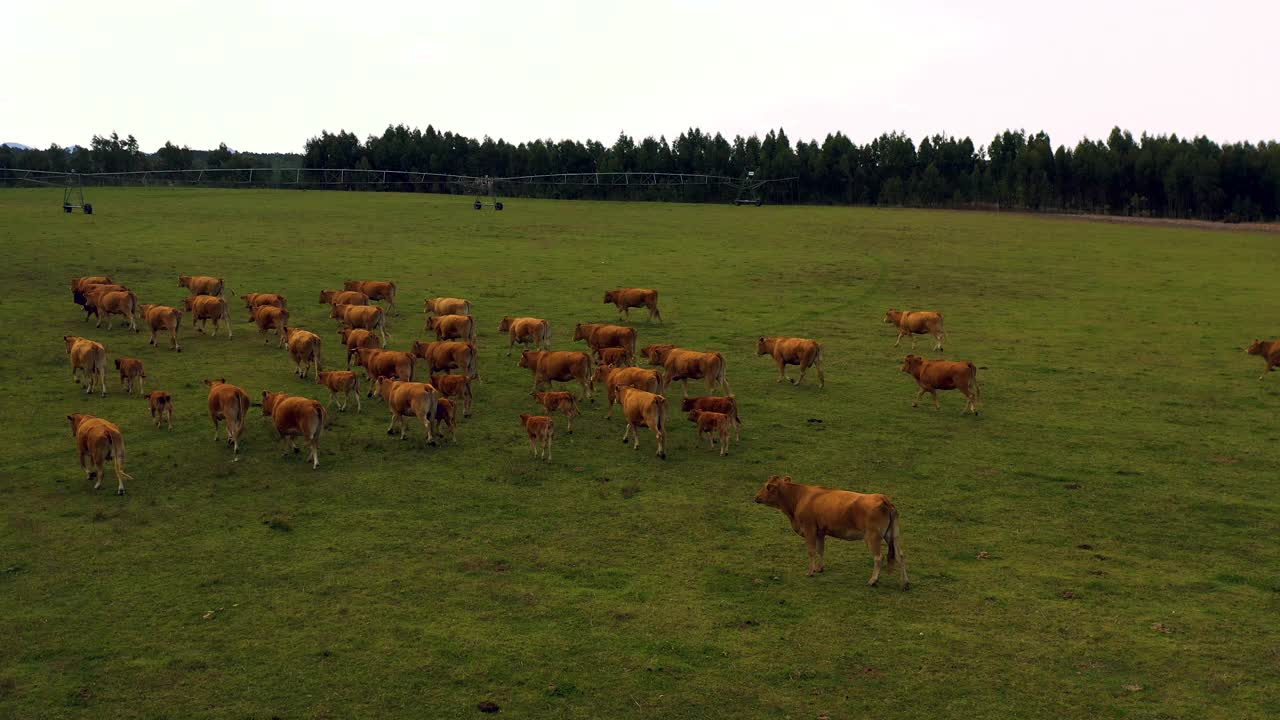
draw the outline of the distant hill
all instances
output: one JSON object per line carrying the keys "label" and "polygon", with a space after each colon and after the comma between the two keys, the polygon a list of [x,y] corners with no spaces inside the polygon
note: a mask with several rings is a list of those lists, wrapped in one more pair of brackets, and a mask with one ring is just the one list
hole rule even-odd
{"label": "distant hill", "polygon": [[5,142],[0,144],[2,146],[14,149],[21,150],[29,150],[34,149],[23,144],[14,142]]}

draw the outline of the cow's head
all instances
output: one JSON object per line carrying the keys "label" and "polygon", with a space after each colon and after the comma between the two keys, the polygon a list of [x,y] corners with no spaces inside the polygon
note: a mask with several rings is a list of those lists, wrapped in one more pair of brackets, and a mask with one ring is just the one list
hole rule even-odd
{"label": "cow's head", "polygon": [[426,359],[430,350],[431,342],[415,341],[412,345],[409,352],[412,355]]}
{"label": "cow's head", "polygon": [[762,337],[758,337],[757,348],[757,355],[763,355],[771,353],[775,342],[775,338]]}
{"label": "cow's head", "polygon": [[377,375],[370,392],[370,396],[377,396],[384,399],[388,399],[395,385],[398,381],[395,378],[383,375]]}
{"label": "cow's head", "polygon": [[783,476],[773,475],[758,492],[754,499],[756,503],[779,507],[781,504],[782,495],[786,487],[792,483],[792,478],[789,476]]}
{"label": "cow's head", "polygon": [[898,324],[902,313],[899,310],[891,309],[886,312],[882,322],[888,324]]}
{"label": "cow's head", "polygon": [[116,358],[114,361],[114,367],[118,370],[120,370],[122,364],[122,360],[120,358]]}
{"label": "cow's head", "polygon": [[75,436],[81,423],[90,416],[78,413],[74,413],[66,416],[70,424],[71,430],[71,434]]}
{"label": "cow's head", "polygon": [[253,309],[253,301],[257,294],[258,293],[249,293],[240,296],[240,299],[245,302],[246,309]]}
{"label": "cow's head", "polygon": [[653,365],[660,365],[664,363],[667,356],[674,346],[666,343],[661,345],[652,345],[641,348],[641,354]]}
{"label": "cow's head", "polygon": [[332,319],[339,319],[345,317],[346,311],[349,306],[345,304],[333,304],[331,308],[330,317]]}
{"label": "cow's head", "polygon": [[1255,339],[1248,347],[1246,350],[1247,353],[1253,355],[1262,355],[1266,354],[1268,347],[1271,343],[1260,339]]}
{"label": "cow's head", "polygon": [[138,310],[144,315],[157,306],[156,304],[138,304]]}
{"label": "cow's head", "polygon": [[531,368],[536,360],[536,356],[532,354],[536,351],[523,351],[517,366],[519,368]]}
{"label": "cow's head", "polygon": [[427,324],[430,329],[434,331],[439,328],[441,319],[440,316],[434,316],[427,319]]}
{"label": "cow's head", "polygon": [[322,304],[330,303],[332,298],[336,294],[337,290],[321,290],[319,297],[319,303]]}
{"label": "cow's head", "polygon": [[220,378],[209,379],[205,379],[202,381],[204,385],[211,388],[217,385],[223,384],[227,383],[226,382],[225,378],[218,377]]}
{"label": "cow's head", "polygon": [[344,327],[338,330],[338,333],[342,340],[344,344],[348,342],[352,329]]}
{"label": "cow's head", "polygon": [[177,285],[179,287],[189,287],[191,280],[191,276],[179,275]]}
{"label": "cow's head", "polygon": [[262,416],[270,416],[272,413],[276,404],[286,397],[289,397],[284,393],[272,393],[264,390],[262,393]]}
{"label": "cow's head", "polygon": [[615,367],[610,364],[601,364],[596,367],[592,375],[592,382],[607,382],[615,371]]}
{"label": "cow's head", "polygon": [[924,362],[924,358],[913,354],[910,354],[905,357],[900,369],[904,373],[916,375]]}
{"label": "cow's head", "polygon": [[498,332],[507,332],[511,329],[512,318],[508,316],[504,316],[500,321],[498,328]]}
{"label": "cow's head", "polygon": [[344,280],[344,289],[351,290],[360,290],[361,281],[353,280]]}
{"label": "cow's head", "polygon": [[604,296],[603,304],[611,304],[615,303],[615,299],[617,291],[613,290],[609,291],[605,291]]}
{"label": "cow's head", "polygon": [[688,412],[687,417],[691,422],[697,423],[700,417],[703,413],[703,411],[697,409],[693,409]]}
{"label": "cow's head", "polygon": [[572,339],[576,341],[585,339],[586,337],[582,324],[578,322],[575,326],[574,334]]}
{"label": "cow's head", "polygon": [[63,336],[66,348],[66,353],[70,354],[72,347],[77,341],[81,339],[79,336]]}

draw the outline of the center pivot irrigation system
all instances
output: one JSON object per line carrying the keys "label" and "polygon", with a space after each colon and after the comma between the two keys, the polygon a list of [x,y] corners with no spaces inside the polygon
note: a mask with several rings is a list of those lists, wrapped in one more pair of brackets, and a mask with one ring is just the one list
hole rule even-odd
{"label": "center pivot irrigation system", "polygon": [[409,192],[429,192],[473,195],[472,207],[479,211],[487,206],[497,210],[505,208],[500,196],[532,194],[560,187],[599,188],[610,190],[699,187],[720,189],[734,196],[732,204],[758,206],[764,204],[767,186],[794,183],[799,177],[762,179],[755,170],[746,172],[742,178],[691,173],[625,172],[562,173],[503,177],[461,175],[406,171],[314,168],[269,168],[166,170],[107,173],[74,173],[0,168],[0,186],[32,184],[63,187],[63,211],[81,208],[86,215],[92,213],[92,206],[84,201],[84,186],[201,187],[315,188],[368,189]]}

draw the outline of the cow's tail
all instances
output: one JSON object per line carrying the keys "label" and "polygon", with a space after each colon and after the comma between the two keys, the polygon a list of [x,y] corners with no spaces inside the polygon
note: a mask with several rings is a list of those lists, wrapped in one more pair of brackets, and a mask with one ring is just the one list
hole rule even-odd
{"label": "cow's tail", "polygon": [[409,358],[409,376],[408,381],[412,383],[416,368],[416,356],[410,353]]}
{"label": "cow's tail", "polygon": [[550,349],[552,341],[552,329],[550,323],[544,322],[543,325],[543,339],[546,349]]}
{"label": "cow's tail", "polygon": [[114,469],[117,481],[122,486],[125,479],[133,480],[133,477],[124,470],[125,449],[122,436],[119,432],[112,430],[108,430],[108,434]]}
{"label": "cow's tail", "polygon": [[728,395],[731,402],[732,414],[733,419],[739,426],[743,425],[738,412],[738,405],[736,400],[736,396]]}
{"label": "cow's tail", "polygon": [[477,323],[472,316],[468,315],[470,319],[469,324],[469,340],[471,344],[475,344],[477,340]]}
{"label": "cow's tail", "polygon": [[888,547],[887,552],[887,560],[891,563],[900,558],[902,554],[900,546],[900,524],[896,508],[889,499],[885,498],[882,502],[882,508],[887,512],[889,519],[883,537]]}
{"label": "cow's tail", "polygon": [[317,336],[314,348],[315,368],[315,372],[318,381],[318,376],[321,371],[322,363],[322,357],[321,353],[322,349],[322,340]]}
{"label": "cow's tail", "polygon": [[314,406],[317,411],[318,417],[318,424],[313,430],[310,440],[314,442],[319,440],[323,430],[329,426],[329,414],[326,407],[317,401]]}
{"label": "cow's tail", "polygon": [[[250,401],[247,395],[237,393],[234,407],[236,415],[235,421],[236,429],[236,433],[235,437],[238,438],[242,432],[248,415],[250,405]],[[228,433],[230,431],[230,422],[228,422]]]}
{"label": "cow's tail", "polygon": [[947,342],[947,335],[944,326],[944,319],[942,313],[938,313],[938,326],[937,328],[940,342],[944,344]]}
{"label": "cow's tail", "polygon": [[715,371],[715,378],[713,383],[713,387],[718,386],[723,388],[728,395],[729,389],[726,377],[726,363],[721,353],[715,353],[717,360],[717,367]]}
{"label": "cow's tail", "polygon": [[657,410],[656,417],[656,423],[657,427],[653,429],[660,432],[665,435],[666,430],[667,408],[667,401],[665,397],[661,395],[656,395],[654,402]]}

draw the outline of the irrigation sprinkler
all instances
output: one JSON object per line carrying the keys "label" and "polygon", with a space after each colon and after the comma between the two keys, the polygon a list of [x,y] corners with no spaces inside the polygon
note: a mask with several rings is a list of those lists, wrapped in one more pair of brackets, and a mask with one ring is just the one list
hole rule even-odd
{"label": "irrigation sprinkler", "polygon": [[62,206],[64,213],[72,213],[74,209],[79,208],[87,215],[92,214],[93,210],[92,205],[84,200],[83,181],[78,173],[67,174],[64,190]]}

